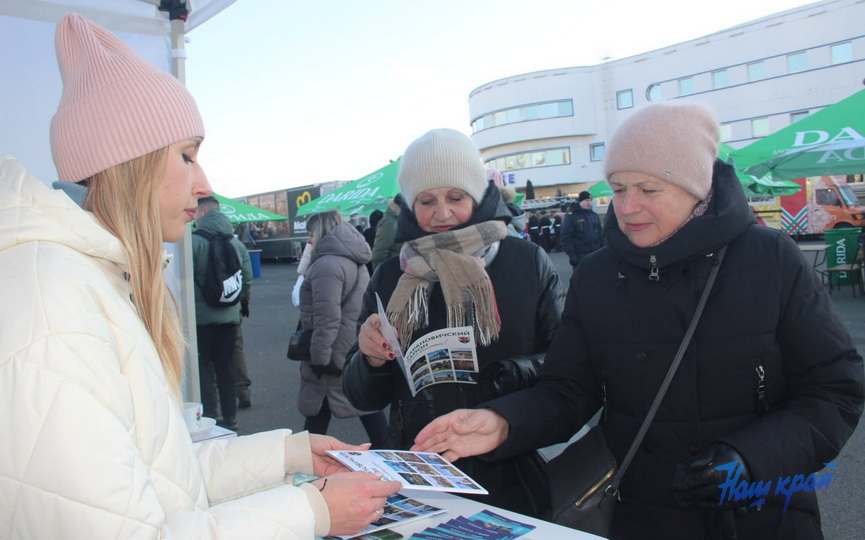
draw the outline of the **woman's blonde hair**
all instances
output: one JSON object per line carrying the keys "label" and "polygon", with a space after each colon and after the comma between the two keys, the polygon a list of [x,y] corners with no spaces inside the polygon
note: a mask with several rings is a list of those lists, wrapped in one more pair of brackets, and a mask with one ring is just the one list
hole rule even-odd
{"label": "woman's blonde hair", "polygon": [[307,230],[312,236],[313,251],[320,238],[321,239],[342,222],[342,217],[338,210],[332,210],[314,214],[307,219]]}
{"label": "woman's blonde hair", "polygon": [[132,299],[139,316],[153,339],[170,387],[179,394],[182,377],[184,342],[177,301],[167,284],[163,262],[163,240],[158,197],[157,183],[164,173],[168,154],[166,147],[98,173],[89,179],[89,189],[84,208],[89,211],[122,243],[128,257]]}

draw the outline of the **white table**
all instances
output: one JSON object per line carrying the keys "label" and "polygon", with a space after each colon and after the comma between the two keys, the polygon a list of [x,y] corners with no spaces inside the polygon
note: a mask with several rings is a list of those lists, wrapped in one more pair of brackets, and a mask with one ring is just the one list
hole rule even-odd
{"label": "white table", "polygon": [[435,526],[458,516],[470,517],[486,509],[495,513],[522,523],[536,525],[535,529],[523,536],[519,537],[520,540],[596,540],[602,537],[564,527],[548,522],[492,506],[444,492],[412,490],[403,490],[402,493],[412,498],[440,508],[447,509],[445,513],[391,527],[390,529],[400,533],[407,539],[414,533],[422,531],[426,528]]}

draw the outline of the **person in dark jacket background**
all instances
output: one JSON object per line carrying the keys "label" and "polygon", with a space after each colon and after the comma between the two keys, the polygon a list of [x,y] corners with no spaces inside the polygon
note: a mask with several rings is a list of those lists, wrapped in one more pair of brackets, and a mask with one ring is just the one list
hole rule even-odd
{"label": "person in dark jacket background", "polygon": [[562,225],[561,240],[562,247],[568,255],[570,265],[575,268],[585,256],[606,244],[605,236],[601,225],[599,216],[592,210],[592,197],[588,191],[582,191],[578,197],[577,203],[573,204]]}
{"label": "person in dark jacket background", "polygon": [[[217,418],[217,405],[221,413],[218,419],[220,425],[233,430],[237,430],[236,369],[233,359],[237,329],[241,322],[242,303],[224,307],[214,307],[206,303],[199,283],[204,283],[211,248],[210,240],[199,235],[192,235],[192,255],[195,278],[194,285],[196,324],[201,395],[204,416]],[[242,285],[240,299],[248,299],[253,277],[251,261],[246,247],[233,235],[233,227],[228,217],[220,211],[220,205],[216,198],[210,196],[198,199],[198,206],[194,217],[196,228],[204,230],[215,236],[229,238],[240,262]]]}
{"label": "person in dark jacket background", "polygon": [[359,416],[373,449],[389,448],[386,417],[380,410],[364,411],[352,407],[343,393],[341,375],[346,356],[354,341],[357,319],[364,290],[370,281],[366,266],[371,256],[370,249],[363,236],[350,223],[344,222],[337,210],[310,215],[307,225],[312,250],[309,267],[305,271],[300,291],[300,321],[303,329],[312,329],[310,361],[301,363],[301,382],[298,397],[298,409],[306,418],[303,429],[315,434],[326,434],[332,415],[342,418]]}
{"label": "person in dark jacket background", "polygon": [[[377,268],[365,295],[359,322],[358,346],[344,369],[343,380],[345,393],[354,406],[366,410],[390,408],[390,440],[398,449],[409,449],[418,431],[436,416],[463,407],[469,407],[529,383],[559,324],[563,292],[554,266],[544,251],[534,244],[506,234],[506,226],[512,216],[495,185],[487,181],[477,147],[466,135],[451,129],[437,129],[415,140],[403,154],[398,180],[404,199],[396,239],[404,242],[400,257],[388,259]],[[470,381],[438,383],[424,387],[414,396],[381,331],[375,295],[379,296],[392,326],[397,330],[403,350],[426,333],[451,327],[474,326],[479,370]],[[535,513],[530,491],[520,483],[518,458],[489,463],[476,459],[461,460],[456,464],[491,493],[483,502],[526,513]]]}
{"label": "person in dark jacket background", "polygon": [[[451,459],[491,452],[489,460],[567,440],[605,403],[603,430],[610,448],[619,463],[634,439],[687,328],[719,250],[726,245],[726,253],[696,332],[638,452],[623,478],[609,538],[616,539],[822,539],[816,493],[802,490],[789,497],[775,491],[785,478],[808,477],[834,462],[858,423],[863,409],[863,362],[820,279],[793,240],[783,232],[756,225],[733,168],[716,159],[720,128],[713,112],[700,105],[658,103],[636,111],[619,128],[607,146],[606,174],[615,195],[604,225],[609,245],[587,256],[573,274],[560,326],[535,387],[482,404],[478,409],[456,411],[434,421],[419,434],[414,450],[439,452]],[[756,498],[721,498],[728,471],[716,467],[736,463],[742,467],[738,482],[773,484],[761,505]]]}
{"label": "person in dark jacket background", "polygon": [[372,254],[371,267],[373,271],[382,262],[388,258],[398,254],[401,247],[401,243],[395,241],[398,217],[400,212],[402,198],[401,194],[398,194],[388,201],[388,206],[384,214],[377,224],[376,229],[375,239],[372,245]]}

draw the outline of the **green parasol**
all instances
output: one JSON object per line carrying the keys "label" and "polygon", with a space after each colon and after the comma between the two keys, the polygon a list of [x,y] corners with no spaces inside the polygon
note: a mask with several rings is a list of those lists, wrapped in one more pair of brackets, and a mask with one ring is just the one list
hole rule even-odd
{"label": "green parasol", "polygon": [[228,217],[232,224],[263,221],[278,221],[287,220],[288,217],[273,213],[247,204],[236,200],[227,198],[215,193],[212,195],[220,202],[220,211]]}
{"label": "green parasol", "polygon": [[593,198],[604,197],[608,197],[613,195],[613,191],[605,179],[597,182],[589,187],[588,191],[592,196]]}
{"label": "green parasol", "polygon": [[334,209],[339,210],[342,215],[347,216],[358,214],[367,215],[377,209],[383,212],[387,209],[388,200],[396,195],[399,191],[397,177],[399,169],[400,159],[399,159],[355,181],[351,182],[312,201],[299,207],[297,211],[298,216],[309,215]]}
{"label": "green parasol", "polygon": [[729,153],[737,169],[760,178],[771,172],[774,179],[791,179],[814,176],[857,174],[865,171],[865,117],[865,90],[862,90],[799,121],[738,150]]}

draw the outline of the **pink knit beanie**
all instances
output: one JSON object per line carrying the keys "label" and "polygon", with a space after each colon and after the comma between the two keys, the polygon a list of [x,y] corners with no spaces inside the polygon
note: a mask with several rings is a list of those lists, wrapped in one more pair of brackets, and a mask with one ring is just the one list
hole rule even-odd
{"label": "pink knit beanie", "polygon": [[475,144],[467,135],[452,129],[436,129],[428,132],[410,144],[402,156],[398,176],[398,184],[408,206],[412,207],[418,194],[426,190],[445,187],[462,189],[479,204],[488,185],[486,172],[481,162],[479,150]]}
{"label": "pink knit beanie", "polygon": [[204,136],[203,123],[193,98],[178,80],[148,63],[131,48],[108,31],[76,14],[70,14],[62,18],[57,26],[55,44],[63,85],[63,92],[58,109],[51,123],[51,148],[60,181],[77,182],[88,178],[96,173],[186,139]]}
{"label": "pink knit beanie", "polygon": [[676,104],[663,102],[649,105],[635,112],[619,126],[606,147],[605,162],[605,175],[608,180],[613,173],[624,171],[641,172],[679,186],[702,201],[706,199],[711,188],[713,164],[717,155],[719,140],[719,125],[715,114],[705,106],[694,104]]}

